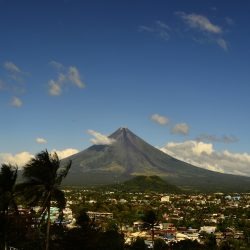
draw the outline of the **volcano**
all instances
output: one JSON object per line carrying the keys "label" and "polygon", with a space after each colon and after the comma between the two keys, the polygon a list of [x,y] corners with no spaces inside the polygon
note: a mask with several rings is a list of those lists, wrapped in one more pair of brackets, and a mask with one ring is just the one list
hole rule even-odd
{"label": "volcano", "polygon": [[106,145],[94,145],[82,151],[63,160],[62,163],[69,160],[72,160],[72,166],[64,184],[69,185],[86,185],[109,184],[119,183],[137,176],[150,176],[154,175],[158,176],[172,184],[186,190],[209,191],[250,191],[250,178],[236,175],[224,174],[203,169],[176,159],[166,154],[149,144],[129,130],[128,128],[120,128],[109,136],[113,143]]}

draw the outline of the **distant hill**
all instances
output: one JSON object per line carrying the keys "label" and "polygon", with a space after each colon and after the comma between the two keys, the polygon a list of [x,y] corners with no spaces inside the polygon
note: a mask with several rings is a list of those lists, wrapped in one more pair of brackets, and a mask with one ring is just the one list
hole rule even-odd
{"label": "distant hill", "polygon": [[157,176],[137,176],[120,184],[115,185],[111,185],[108,187],[114,187],[119,190],[130,192],[142,192],[153,191],[163,193],[181,193],[181,190],[177,187],[168,183],[159,177]]}
{"label": "distant hill", "polygon": [[63,160],[62,163],[72,159],[72,167],[64,183],[68,185],[95,185],[121,183],[133,177],[142,175],[147,176],[157,175],[169,183],[186,190],[209,191],[250,191],[250,178],[246,177],[219,173],[200,168],[176,159],[164,153],[158,149],[152,146],[143,140],[126,128],[120,128],[108,137],[115,141],[109,145],[94,145],[78,153]]}

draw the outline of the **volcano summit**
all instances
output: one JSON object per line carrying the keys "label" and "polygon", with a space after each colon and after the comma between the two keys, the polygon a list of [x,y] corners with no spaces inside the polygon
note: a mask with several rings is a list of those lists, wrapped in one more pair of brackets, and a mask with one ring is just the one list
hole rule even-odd
{"label": "volcano summit", "polygon": [[85,185],[108,184],[118,183],[136,176],[142,175],[146,176],[153,175],[157,175],[164,179],[170,183],[184,189],[202,191],[250,191],[250,178],[246,177],[220,173],[207,170],[200,168],[176,159],[166,154],[149,144],[126,128],[120,128],[109,136],[110,143],[105,145],[94,145],[82,151],[63,160],[62,163],[66,160],[72,160],[72,166],[69,174],[66,180],[65,184],[70,185]]}

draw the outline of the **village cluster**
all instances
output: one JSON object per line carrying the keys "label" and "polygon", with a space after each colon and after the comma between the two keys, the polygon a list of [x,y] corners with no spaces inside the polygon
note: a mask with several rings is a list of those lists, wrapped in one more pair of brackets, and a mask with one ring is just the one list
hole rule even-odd
{"label": "village cluster", "polygon": [[[226,239],[242,240],[246,240],[250,241],[249,235],[244,231],[249,224],[250,220],[250,193],[234,194],[215,193],[211,194],[174,194],[152,193],[132,193],[117,191],[109,191],[103,190],[99,191],[89,190],[82,190],[75,188],[68,188],[64,190],[67,200],[67,205],[64,211],[64,222],[69,227],[75,227],[76,215],[81,209],[85,211],[90,219],[95,222],[95,226],[104,228],[111,222],[117,225],[117,229],[124,234],[126,243],[132,242],[138,237],[143,238],[150,248],[153,229],[154,239],[161,238],[167,243],[176,242],[188,239],[192,240],[196,240],[201,243],[205,239],[207,235],[212,235],[215,237],[217,244]],[[150,210],[154,211],[156,218],[152,227],[145,227],[145,222],[142,218],[146,210]],[[52,210],[52,220],[56,223],[58,212],[56,209]]]}

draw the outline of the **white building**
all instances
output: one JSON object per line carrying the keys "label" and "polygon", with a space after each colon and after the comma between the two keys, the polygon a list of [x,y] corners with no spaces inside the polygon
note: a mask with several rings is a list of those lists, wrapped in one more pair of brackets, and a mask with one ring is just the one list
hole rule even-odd
{"label": "white building", "polygon": [[170,196],[165,196],[161,197],[161,202],[164,202],[162,203],[166,202],[170,202]]}

